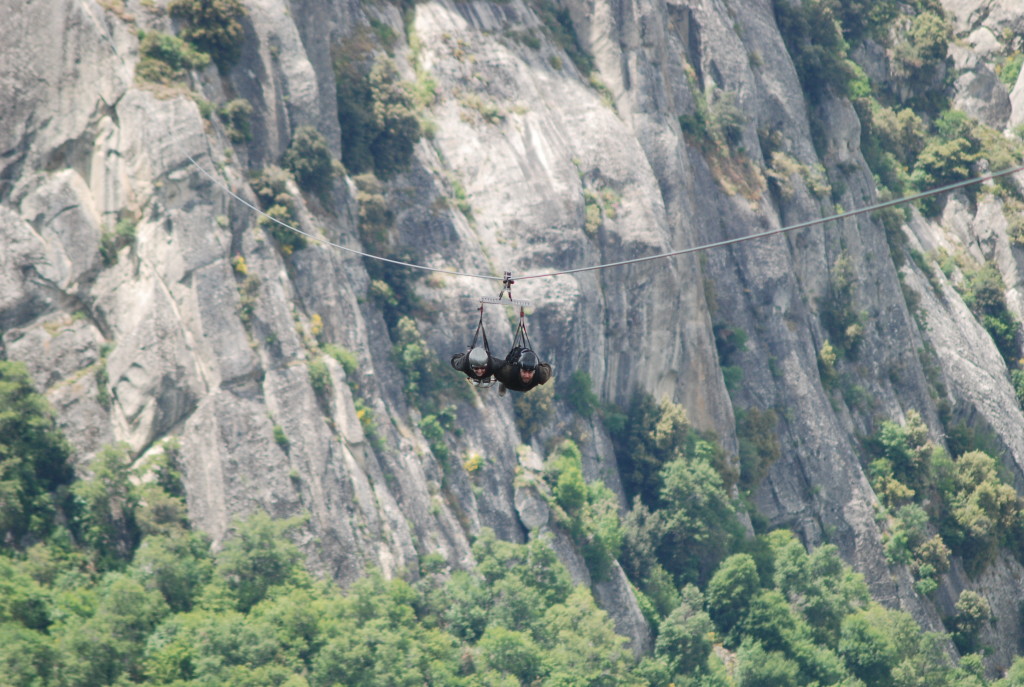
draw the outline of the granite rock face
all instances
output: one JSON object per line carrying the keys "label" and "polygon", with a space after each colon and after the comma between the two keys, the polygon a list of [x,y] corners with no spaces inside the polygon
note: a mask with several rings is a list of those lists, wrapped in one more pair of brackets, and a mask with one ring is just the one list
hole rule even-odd
{"label": "granite rock face", "polygon": [[[173,437],[180,445],[191,518],[220,542],[236,517],[262,509],[278,517],[309,514],[299,539],[313,567],[347,584],[374,565],[388,574],[417,575],[419,556],[438,551],[454,567],[472,566],[471,539],[484,526],[509,540],[548,535],[578,582],[589,584],[640,652],[651,638],[621,567],[597,583],[551,514],[542,489],[516,485],[516,475],[542,471],[546,439],[572,430],[583,450],[586,474],[622,493],[609,438],[600,422],[580,423],[557,392],[575,371],[587,372],[601,401],[625,405],[638,391],[683,405],[693,426],[716,434],[730,459],[737,462],[736,412],[772,411],[780,455],[752,497],[765,522],[794,529],[809,546],[830,540],[866,577],[877,597],[938,631],[962,588],[975,589],[991,599],[1000,632],[988,631],[992,668],[1007,664],[1022,635],[1018,614],[1020,566],[1008,557],[974,580],[953,568],[932,600],[915,594],[909,569],[887,564],[860,442],[881,423],[919,412],[937,442],[943,441],[940,411],[989,433],[1018,489],[1024,488],[1024,423],[1004,359],[941,269],[893,259],[883,225],[869,215],[676,257],[570,273],[564,271],[682,250],[779,228],[877,201],[874,179],[860,151],[861,122],[846,98],[806,99],[768,0],[565,0],[560,6],[575,30],[575,47],[559,42],[534,3],[425,1],[406,13],[386,3],[247,0],[242,55],[230,68],[205,67],[173,87],[138,80],[139,30],[174,32],[165,3],[35,0],[0,6],[0,355],[25,362],[55,407],[83,468],[104,445],[124,441],[140,457]],[[517,275],[513,296],[531,299],[530,337],[555,370],[555,399],[549,415],[528,435],[517,424],[512,402],[490,390],[452,392],[454,425],[440,458],[421,428],[445,409],[419,407],[393,349],[394,322],[375,299],[358,224],[361,193],[353,176],[340,175],[319,198],[293,189],[308,245],[289,254],[260,223],[248,172],[279,163],[298,127],[316,127],[336,158],[343,152],[333,67],[336,48],[374,33],[398,36],[388,49],[403,79],[431,78],[434,98],[422,112],[432,131],[417,143],[410,168],[382,185],[393,220],[387,245],[438,271],[412,281],[420,305],[410,315],[422,347],[446,376],[448,356],[465,348],[477,323],[476,298],[498,293],[503,271]],[[1001,132],[1024,122],[1023,81],[1010,88],[995,77],[1002,36],[1021,27],[1024,14],[1012,0],[944,2],[960,42],[949,57],[955,104]],[[999,268],[1013,314],[1024,320],[1020,252],[998,196],[957,194],[933,220],[912,212],[901,233],[920,255],[961,252]],[[841,370],[856,395],[840,394],[822,379],[817,360],[831,333],[822,321],[830,293],[852,278],[851,303],[863,326],[856,353]],[[702,105],[733,115],[730,154],[705,148],[680,125]],[[239,98],[253,106],[250,140],[235,142],[213,110]],[[488,308],[484,320],[496,349],[509,344],[515,315]],[[714,343],[721,326],[746,332],[748,344],[722,361]],[[885,51],[866,44],[872,79],[887,74]],[[741,370],[741,383],[727,391],[722,365]],[[327,344],[346,350],[349,358],[329,356]]]}

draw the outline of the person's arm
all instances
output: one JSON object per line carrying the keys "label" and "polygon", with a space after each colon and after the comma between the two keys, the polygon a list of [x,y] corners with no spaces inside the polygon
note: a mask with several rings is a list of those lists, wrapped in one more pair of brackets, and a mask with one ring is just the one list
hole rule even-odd
{"label": "person's arm", "polygon": [[547,363],[540,363],[535,374],[538,385],[546,383],[551,377],[552,367]]}
{"label": "person's arm", "polygon": [[502,360],[498,359],[492,358],[492,373],[497,380],[503,383],[507,387],[515,386],[512,380],[513,373],[517,376],[515,366],[509,364]]}
{"label": "person's arm", "polygon": [[465,369],[468,355],[467,353],[457,353],[452,356],[451,361],[451,366],[457,370],[464,373],[468,373],[468,370]]}

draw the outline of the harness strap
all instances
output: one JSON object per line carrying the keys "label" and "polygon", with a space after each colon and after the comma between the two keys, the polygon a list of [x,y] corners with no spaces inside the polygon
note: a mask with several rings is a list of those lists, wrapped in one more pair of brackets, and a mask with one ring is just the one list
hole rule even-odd
{"label": "harness strap", "polygon": [[532,349],[532,344],[529,339],[525,319],[525,314],[523,308],[520,308],[520,319],[513,341],[512,347],[528,348]]}
{"label": "harness strap", "polygon": [[483,345],[486,352],[490,355],[490,350],[486,335],[486,331],[483,324],[483,305],[481,304],[479,308],[480,314],[478,323],[472,342],[468,348],[467,352],[472,350],[476,345],[478,338],[482,337]]}

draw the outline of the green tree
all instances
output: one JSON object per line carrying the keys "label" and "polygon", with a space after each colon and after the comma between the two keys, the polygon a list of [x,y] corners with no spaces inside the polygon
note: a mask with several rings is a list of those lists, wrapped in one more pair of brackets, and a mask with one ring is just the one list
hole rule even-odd
{"label": "green tree", "polygon": [[870,599],[867,587],[861,575],[850,570],[842,561],[835,545],[822,545],[809,554],[790,530],[775,530],[764,537],[772,556],[772,576],[775,587],[781,591],[807,622],[814,642],[835,649],[839,640],[842,619],[854,610],[866,604]]}
{"label": "green tree", "polygon": [[224,123],[229,137],[233,143],[245,143],[252,140],[252,132],[251,121],[254,109],[250,102],[240,97],[227,103],[218,110],[219,117]]}
{"label": "green tree", "polygon": [[659,544],[659,558],[681,582],[703,582],[742,536],[736,513],[719,474],[706,460],[678,458],[665,465],[661,472],[663,483],[660,498],[664,518],[662,535]]}
{"label": "green tree", "polygon": [[898,658],[897,648],[889,631],[883,611],[876,607],[851,613],[843,620],[838,650],[851,672],[867,684],[881,687],[892,684],[892,669]]}
{"label": "green tree", "polygon": [[48,590],[41,585],[25,571],[25,566],[0,556],[0,623],[12,623],[22,625],[29,629],[45,631],[50,624],[50,602]]}
{"label": "green tree", "polygon": [[3,675],[5,683],[17,687],[41,687],[52,684],[51,680],[55,675],[55,651],[52,639],[49,635],[13,622],[0,622],[0,675]]}
{"label": "green tree", "polygon": [[375,57],[371,44],[365,35],[357,35],[336,52],[334,63],[339,116],[342,132],[342,161],[347,169],[356,174],[373,171],[379,178],[386,179],[405,168],[411,159],[414,145],[419,139],[421,132],[409,85],[399,80],[397,70],[392,60],[384,55]]}
{"label": "green tree", "polygon": [[952,542],[966,558],[972,569],[979,569],[990,557],[994,549],[1002,542],[1014,541],[1021,534],[1020,499],[1013,488],[999,480],[995,459],[981,451],[972,451],[962,455],[955,463],[955,479],[952,493],[947,494],[951,513],[956,529]]}
{"label": "green tree", "polygon": [[57,635],[57,643],[60,653],[59,661],[62,684],[77,687],[115,684],[123,674],[130,680],[138,680],[143,674],[143,655],[147,637],[169,610],[158,592],[145,589],[140,583],[121,573],[108,573],[97,589],[97,604],[94,614],[77,617],[62,625]]}
{"label": "green tree", "polygon": [[571,687],[577,685],[604,685],[639,686],[639,682],[630,675],[630,668],[633,660],[624,638],[616,634],[606,613],[597,607],[588,589],[578,585],[563,603],[555,604],[548,608],[538,629],[542,633],[541,644],[547,648],[544,664],[546,676],[543,684],[560,687]]}
{"label": "green tree", "polygon": [[458,676],[459,658],[458,645],[450,634],[435,628],[419,626],[413,604],[417,597],[413,588],[401,580],[385,580],[377,573],[372,573],[354,584],[348,595],[324,621],[324,645],[313,660],[313,683],[322,685],[343,684],[351,687],[397,685],[441,684],[457,686],[463,682]]}
{"label": "green tree", "polygon": [[776,21],[804,89],[812,100],[821,100],[827,92],[845,93],[853,72],[847,61],[847,47],[833,12],[834,3],[821,0],[803,0],[793,3],[777,0],[773,4]]}
{"label": "green tree", "polygon": [[798,687],[799,666],[779,651],[767,651],[757,642],[748,640],[744,642],[737,652],[738,664],[738,687]]}
{"label": "green tree", "polygon": [[713,627],[710,617],[703,609],[703,597],[698,589],[692,585],[688,585],[681,590],[682,602],[660,625],[655,645],[655,655],[664,658],[671,674],[692,674],[703,668],[712,649],[710,637]]}
{"label": "green tree", "polygon": [[539,677],[542,665],[543,653],[539,646],[528,633],[509,630],[501,626],[493,625],[487,628],[477,643],[477,648],[484,658],[486,665],[498,672],[515,676],[519,684],[531,684]]}
{"label": "green tree", "polygon": [[148,587],[158,590],[174,612],[186,612],[192,609],[202,589],[212,578],[214,566],[213,559],[209,551],[209,539],[201,533],[183,532],[175,536],[147,536],[142,542],[132,563],[132,572]]}
{"label": "green tree", "polygon": [[89,546],[101,569],[120,569],[129,563],[138,545],[141,535],[135,515],[139,505],[139,493],[132,483],[132,460],[127,443],[104,447],[89,465],[93,477],[74,483],[73,489],[78,505],[83,540]]}
{"label": "green tree", "polygon": [[241,0],[171,0],[168,6],[169,15],[185,23],[180,32],[182,38],[197,46],[200,50],[211,55],[218,65],[229,66],[238,60],[244,38],[244,28],[241,22],[247,12]]}
{"label": "green tree", "polygon": [[1019,656],[1014,658],[1013,662],[1003,678],[994,682],[992,687],[1024,687],[1024,657]]}
{"label": "green tree", "polygon": [[286,533],[300,524],[303,520],[302,516],[281,520],[272,520],[269,515],[261,511],[236,524],[234,533],[226,542],[216,561],[216,570],[236,599],[238,610],[245,612],[265,597],[270,588],[292,581],[300,570],[301,552],[285,537]]}
{"label": "green tree", "polygon": [[565,397],[571,408],[584,418],[589,419],[600,406],[600,399],[594,392],[592,388],[592,380],[589,374],[583,370],[575,370],[570,376],[565,391]]}
{"label": "green tree", "polygon": [[709,582],[705,593],[708,613],[729,644],[736,647],[739,643],[738,625],[746,618],[751,602],[760,588],[760,582],[755,561],[749,554],[741,553],[731,555],[723,561]]}
{"label": "green tree", "polygon": [[326,193],[331,187],[333,179],[336,175],[333,161],[326,141],[321,133],[311,126],[302,126],[295,130],[291,143],[282,160],[283,165],[291,171],[300,187],[319,194]]}
{"label": "green tree", "polygon": [[962,654],[972,653],[978,649],[977,643],[979,631],[992,620],[992,612],[987,599],[978,593],[971,590],[963,590],[960,595],[955,605],[955,614],[953,620],[954,631],[953,636],[954,641]]}
{"label": "green tree", "polygon": [[68,488],[73,478],[73,471],[68,461],[71,448],[57,427],[53,412],[43,396],[36,392],[26,367],[21,363],[0,361],[0,539],[6,547],[21,548],[46,537],[53,531],[59,510],[66,517],[70,515],[71,500]]}

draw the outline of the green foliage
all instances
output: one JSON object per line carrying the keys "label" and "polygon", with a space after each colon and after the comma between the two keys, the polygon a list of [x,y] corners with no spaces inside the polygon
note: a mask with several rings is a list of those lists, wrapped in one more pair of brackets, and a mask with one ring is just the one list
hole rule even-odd
{"label": "green foliage", "polygon": [[630,403],[620,430],[611,432],[627,498],[640,497],[646,505],[652,506],[656,503],[661,484],[659,473],[661,467],[680,451],[684,451],[689,437],[689,425],[683,408],[666,400],[658,406],[650,396],[635,395]]}
{"label": "green foliage", "polygon": [[868,685],[879,685],[892,684],[892,670],[898,659],[898,649],[893,640],[882,611],[876,607],[852,613],[843,620],[838,650],[851,671]]}
{"label": "green foliage", "polygon": [[359,365],[358,359],[355,353],[339,345],[328,343],[323,346],[324,352],[336,360],[342,367],[347,377],[352,378],[356,376]]}
{"label": "green foliage", "polygon": [[956,463],[953,489],[945,494],[951,515],[946,527],[952,548],[963,556],[969,571],[976,572],[986,564],[1000,546],[1006,546],[1016,553],[1019,549],[1016,545],[1022,536],[1021,501],[1013,487],[1003,482],[998,475],[995,459],[980,451],[971,451],[960,456]]}
{"label": "green foliage", "polygon": [[739,484],[742,489],[749,491],[756,489],[772,464],[780,458],[781,451],[776,432],[778,417],[773,410],[762,411],[755,408],[736,411],[736,429],[739,446],[740,469]]}
{"label": "green foliage", "polygon": [[117,263],[120,249],[127,246],[134,246],[136,239],[136,231],[137,221],[132,217],[124,217],[117,222],[113,230],[104,229],[101,234],[99,251],[105,266],[111,266]]}
{"label": "green foliage", "polygon": [[273,427],[273,434],[275,442],[280,448],[286,452],[290,451],[290,442],[283,428],[279,425],[275,424]]}
{"label": "green foliage", "polygon": [[703,595],[696,587],[689,585],[682,589],[682,601],[660,625],[655,645],[655,655],[664,658],[671,674],[683,675],[696,673],[703,668],[712,649],[711,634],[713,627],[709,614],[703,610],[704,602]]}
{"label": "green foliage", "polygon": [[718,563],[742,537],[742,531],[727,490],[736,480],[716,442],[703,439],[689,427],[683,407],[666,400],[656,406],[650,397],[636,396],[630,405],[628,417],[621,430],[612,433],[626,494],[634,499],[634,506],[624,530],[625,554],[624,566],[636,573],[642,590],[653,597],[666,598],[659,579],[663,572],[670,574],[677,584],[705,582]]}
{"label": "green foliage", "polygon": [[808,625],[808,635],[814,643],[834,649],[840,639],[842,619],[858,608],[867,604],[870,599],[867,586],[860,574],[854,572],[842,562],[836,545],[821,545],[809,554],[791,531],[777,530],[763,537],[771,556],[772,578],[775,588],[782,592],[793,605],[793,609]]}
{"label": "green foliage", "polygon": [[583,475],[581,454],[576,444],[568,439],[561,442],[548,458],[545,478],[551,485],[555,503],[565,514],[570,533],[582,552],[589,569],[594,577],[600,581],[606,578],[612,562],[618,557],[621,550],[623,535],[619,520],[617,498],[602,482],[596,481],[588,484]]}
{"label": "green foliage", "polygon": [[588,77],[596,68],[593,57],[584,50],[577,38],[574,26],[568,10],[549,0],[542,0],[534,10],[552,38],[566,53],[581,74]]}
{"label": "green foliage", "polygon": [[[137,482],[124,473],[126,452],[114,448],[93,464],[98,487],[74,487],[76,494],[89,495],[90,513],[105,512],[117,499],[140,522],[141,543],[118,570],[99,571],[89,563],[102,555],[77,556],[74,545],[55,536],[12,557],[0,557],[0,666],[4,683],[20,687],[112,685],[239,685],[305,687],[443,684],[454,687],[540,685],[843,685],[985,685],[979,657],[967,657],[956,667],[945,653],[943,636],[923,632],[908,615],[872,604],[863,580],[842,563],[834,546],[821,546],[809,554],[790,531],[775,531],[750,546],[757,556],[742,554],[726,558],[702,594],[694,585],[677,590],[652,567],[647,568],[648,588],[661,596],[654,652],[638,664],[586,587],[576,586],[545,538],[535,538],[525,545],[498,540],[491,530],[482,530],[471,548],[476,569],[452,571],[436,553],[421,556],[420,579],[414,584],[372,572],[343,591],[329,581],[315,581],[301,566],[301,554],[286,536],[301,519],[273,520],[263,512],[237,524],[218,554],[211,553],[209,539],[188,529],[176,473],[179,449],[169,440],[163,455],[146,462]],[[588,509],[606,496],[583,481],[578,448],[566,442],[548,460],[558,507],[588,519]],[[955,607],[954,638],[965,650],[991,616],[981,596],[966,592]],[[732,682],[712,649],[718,629],[736,653]],[[988,463],[972,459],[963,465],[963,483],[983,483],[991,477]],[[653,438],[666,446],[679,439],[671,414]],[[664,475],[665,489],[675,489],[676,476]],[[108,482],[120,473],[121,492]],[[664,509],[647,515],[650,520],[664,517]],[[89,524],[109,522],[90,514]],[[891,438],[893,456],[900,440]],[[437,414],[438,426],[449,416]]]}
{"label": "green foliage", "polygon": [[702,583],[714,568],[742,538],[742,530],[722,479],[707,460],[678,458],[665,465],[663,472],[663,485],[659,499],[663,525],[659,547],[659,558],[680,583]]}
{"label": "green foliage", "polygon": [[754,559],[748,554],[743,553],[730,556],[724,560],[707,584],[706,595],[708,614],[723,635],[726,644],[734,647],[739,644],[739,629],[746,616],[751,602],[760,588],[760,580]]}
{"label": "green foliage", "polygon": [[738,686],[743,687],[797,687],[801,684],[799,680],[799,667],[793,660],[786,658],[782,652],[776,651],[766,651],[760,643],[755,641],[746,641],[739,649],[737,653],[738,663]]}
{"label": "green foliage", "polygon": [[74,477],[69,461],[70,447],[59,430],[52,410],[44,397],[34,390],[34,385],[24,364],[0,360],[0,539],[4,546],[19,549],[46,538],[53,532],[60,511],[65,517],[70,515],[71,502],[68,487]]}
{"label": "green foliage", "polygon": [[784,0],[774,0],[773,5],[776,21],[803,87],[812,100],[820,100],[828,92],[844,94],[850,81],[854,75],[847,61],[847,46],[833,12],[833,4],[822,0],[803,0],[791,3]]}
{"label": "green foliage", "polygon": [[244,29],[241,22],[247,11],[240,0],[172,0],[168,5],[168,11],[172,17],[184,23],[180,31],[181,37],[212,57],[217,64],[223,67],[229,66],[238,60],[244,38]]}
{"label": "green foliage", "polygon": [[854,357],[864,336],[864,323],[867,318],[866,313],[855,308],[855,301],[857,281],[851,258],[844,251],[832,265],[831,276],[826,293],[819,301],[821,323],[829,336],[829,340],[839,355]]}
{"label": "green foliage", "polygon": [[307,360],[307,366],[308,378],[311,386],[316,394],[321,397],[331,391],[332,385],[329,368],[324,360],[319,358]]}
{"label": "green foliage", "polygon": [[741,143],[743,130],[746,118],[736,102],[736,96],[735,92],[716,90],[712,91],[713,96],[708,105],[708,128],[711,138],[727,149],[733,149]]}
{"label": "green foliage", "polygon": [[1011,370],[1011,382],[1013,386],[1018,403],[1024,409],[1024,370],[1021,369]]}
{"label": "green foliage", "polygon": [[865,37],[872,37],[881,42],[886,39],[889,26],[899,13],[899,3],[895,0],[845,0],[834,4],[833,8],[841,22],[843,32],[846,39],[852,43],[856,42]]}
{"label": "green foliage", "polygon": [[335,175],[334,161],[323,135],[313,127],[303,125],[295,131],[290,146],[283,156],[282,163],[293,175],[301,188],[323,195],[330,189]]}
{"label": "green foliage", "polygon": [[225,125],[230,140],[234,143],[244,143],[252,140],[251,119],[254,111],[252,105],[246,99],[238,98],[230,101],[221,107],[218,112],[219,117]]}
{"label": "green foliage", "polygon": [[1011,363],[1019,356],[1020,323],[1009,310],[1005,296],[1006,289],[1000,272],[991,262],[980,267],[972,268],[963,266],[964,280],[957,287],[965,302],[990,335],[1005,360]]}
{"label": "green foliage", "polygon": [[430,447],[431,451],[445,467],[450,455],[450,451],[445,440],[446,433],[454,428],[454,414],[449,408],[436,415],[432,414],[424,416],[419,423],[419,428]]}
{"label": "green foliage", "polygon": [[951,25],[939,11],[926,10],[913,16],[908,30],[899,33],[899,39],[893,47],[892,69],[895,77],[911,81],[916,78],[922,78],[927,72],[939,72],[947,56],[948,46],[953,34]]}
{"label": "green foliage", "polygon": [[136,76],[138,80],[167,85],[184,80],[189,70],[201,68],[209,64],[210,56],[195,49],[189,44],[176,36],[155,31],[140,33],[140,43],[139,47],[140,59],[136,67]]}
{"label": "green foliage", "polygon": [[487,628],[477,643],[477,647],[487,667],[503,675],[510,675],[518,680],[517,684],[531,684],[541,673],[543,656],[541,648],[528,633],[510,630],[499,625],[492,625]]}
{"label": "green foliage", "polygon": [[357,397],[354,401],[354,406],[363,431],[371,445],[378,452],[383,451],[385,447],[385,443],[380,433],[373,411],[362,397]]}
{"label": "green foliage", "polygon": [[374,55],[373,46],[366,35],[354,37],[336,50],[334,60],[339,120],[342,131],[342,161],[347,169],[356,174],[373,171],[381,179],[389,178],[409,165],[415,143],[420,139],[421,131],[415,112],[411,86],[399,80],[397,70],[392,60],[386,56]]}
{"label": "green foliage", "polygon": [[254,275],[249,275],[242,280],[238,287],[239,299],[239,316],[242,322],[247,325],[249,324],[256,308],[260,284],[259,278]]}
{"label": "green foliage", "polygon": [[591,238],[595,237],[603,221],[603,217],[597,196],[588,190],[584,190],[584,231],[587,236]]}
{"label": "green foliage", "polygon": [[960,595],[955,605],[955,614],[953,620],[954,631],[953,638],[959,651],[963,654],[972,653],[978,649],[977,643],[978,633],[993,617],[989,603],[983,596],[971,590],[963,590]]}
{"label": "green foliage", "polygon": [[583,370],[575,370],[570,376],[565,389],[565,398],[570,407],[581,416],[587,419],[591,418],[596,410],[600,407],[600,400],[592,389],[592,381],[589,373]]}
{"label": "green foliage", "polygon": [[1002,64],[997,66],[997,74],[1001,82],[1011,90],[1016,83],[1021,69],[1024,64],[1024,53],[1016,52],[1006,58]]}
{"label": "green foliage", "polygon": [[285,256],[306,247],[307,243],[304,236],[293,231],[289,227],[299,228],[296,200],[289,190],[289,185],[293,178],[289,172],[273,165],[263,169],[258,176],[252,179],[251,183],[265,213],[258,221],[259,226],[275,238]]}
{"label": "green foliage", "polygon": [[421,336],[415,320],[407,316],[403,316],[398,320],[397,327],[398,339],[394,345],[392,352],[397,364],[403,375],[406,393],[411,397],[415,397],[424,391],[423,387],[430,388],[432,384],[432,377],[436,372],[433,357],[428,354],[428,346]]}
{"label": "green foliage", "polygon": [[77,482],[72,487],[78,507],[82,539],[98,554],[97,563],[101,569],[121,569],[130,561],[141,536],[136,517],[136,510],[139,504],[139,492],[133,488],[130,480],[132,458],[125,443],[103,448],[89,465],[94,479]]}
{"label": "green foliage", "polygon": [[192,609],[201,591],[212,579],[214,570],[214,560],[210,550],[210,541],[204,534],[181,529],[174,533],[157,536],[146,536],[142,541],[133,560],[133,572],[146,587],[160,592],[170,609],[175,612],[188,612]]}
{"label": "green foliage", "polygon": [[245,521],[235,523],[234,531],[217,558],[216,569],[217,575],[229,592],[235,608],[244,613],[266,597],[271,588],[294,581],[301,570],[301,552],[283,536],[304,521],[302,516],[281,520],[273,520],[266,513],[258,512]]}
{"label": "green foliage", "polygon": [[364,173],[355,178],[357,186],[357,198],[359,209],[359,230],[361,239],[367,247],[377,253],[382,253],[388,250],[388,237],[394,221],[394,216],[387,203],[385,185],[373,173]]}
{"label": "green foliage", "polygon": [[935,588],[928,580],[948,570],[950,554],[962,556],[965,567],[973,574],[981,570],[1001,546],[1016,553],[1024,531],[1021,519],[1021,501],[1014,489],[1000,478],[996,460],[982,451],[969,451],[953,461],[946,452],[928,439],[927,429],[917,413],[909,412],[904,426],[884,421],[878,434],[868,442],[868,450],[877,457],[868,465],[872,486],[885,506],[897,513],[886,542],[886,552],[891,562],[910,564],[926,592]]}

